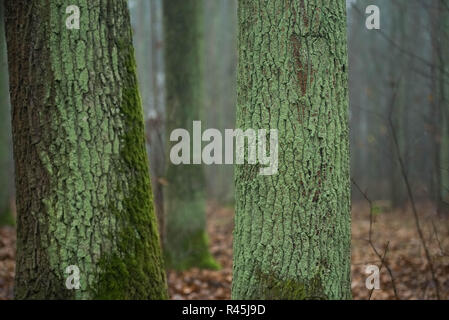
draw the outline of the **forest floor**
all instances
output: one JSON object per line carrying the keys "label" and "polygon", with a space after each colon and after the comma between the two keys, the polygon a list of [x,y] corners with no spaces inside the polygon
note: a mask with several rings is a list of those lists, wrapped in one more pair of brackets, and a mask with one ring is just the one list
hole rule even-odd
{"label": "forest floor", "polygon": [[[401,212],[378,212],[373,217],[371,242],[379,253],[380,259],[374,252],[368,239],[370,229],[369,208],[364,204],[353,204],[352,224],[352,290],[354,299],[436,299],[436,289],[425,254],[422,242],[418,235],[412,212],[408,210]],[[172,299],[229,299],[232,277],[232,243],[233,209],[209,205],[208,212],[208,229],[211,252],[223,268],[217,271],[192,269],[184,272],[168,271],[169,292]],[[443,219],[431,214],[421,216],[420,220],[425,240],[431,256],[435,276],[438,280],[441,299],[449,299],[449,219]],[[15,229],[10,227],[0,227],[0,299],[13,299],[13,289],[15,246]],[[374,290],[370,298],[370,291],[365,286],[366,276],[365,271],[366,265],[372,264],[380,266],[383,261],[380,279],[381,290]],[[423,206],[419,212],[430,212],[429,207]],[[391,271],[394,281],[388,272],[387,267]],[[393,289],[393,281],[396,289],[396,295]],[[384,249],[388,246],[387,254]]]}
{"label": "forest floor", "polygon": [[[365,274],[365,267],[372,264],[380,266],[383,258],[384,263],[380,271],[380,290],[374,290],[371,295],[371,299],[435,299],[435,288],[420,238],[416,230],[415,221],[410,210],[394,212],[381,212],[381,205],[373,217],[372,232],[372,242],[381,257],[375,254],[368,240],[370,227],[369,207],[363,203],[354,203],[352,213],[352,291],[354,299],[370,299],[370,292],[365,285],[366,278],[370,275]],[[223,268],[217,271],[194,269],[182,272],[168,271],[169,292],[172,299],[229,299],[232,276],[232,245],[233,209],[210,205],[208,212],[208,230],[211,252]],[[434,214],[423,215],[420,220],[425,237],[425,241],[429,249],[436,277],[439,283],[440,299],[449,299],[449,218],[444,219],[438,218]],[[420,208],[420,212],[431,212],[431,207],[423,204]],[[394,292],[391,278],[386,266],[391,270],[395,284],[397,296]],[[387,256],[383,254],[388,243]]]}

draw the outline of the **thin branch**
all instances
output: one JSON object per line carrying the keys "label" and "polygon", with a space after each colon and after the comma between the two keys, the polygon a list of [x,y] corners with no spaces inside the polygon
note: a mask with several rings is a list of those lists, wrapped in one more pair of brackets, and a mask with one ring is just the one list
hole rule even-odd
{"label": "thin branch", "polygon": [[[387,255],[389,247],[389,243],[391,243],[388,241],[384,250],[384,254],[381,259],[381,264],[379,268],[379,274],[382,269],[382,268],[385,264],[386,255]],[[396,298],[399,300],[394,283],[392,275],[390,273],[390,276],[392,280],[393,288]],[[374,287],[370,292],[369,295],[368,300],[371,300],[372,295],[374,291]],[[388,271],[390,272],[392,271],[390,270]],[[388,268],[386,269],[388,270]]]}
{"label": "thin branch", "polygon": [[[397,300],[400,300],[395,283],[395,280],[391,269],[386,261],[386,257],[389,246],[389,240],[382,256],[379,252],[372,241],[373,223],[373,213],[374,213],[372,200],[367,196],[366,192],[363,192],[359,185],[355,181],[355,180],[351,178],[352,183],[354,184],[357,189],[369,204],[370,212],[369,240],[368,241],[373,251],[380,260],[381,264],[379,271],[381,270],[384,265],[388,272],[391,280],[393,291]],[[369,295],[370,300],[373,292],[372,289]]]}
{"label": "thin branch", "polygon": [[439,238],[438,231],[433,220],[432,219],[432,224],[435,237],[436,240],[439,247],[441,256],[449,256],[449,252],[448,254],[443,247]]}

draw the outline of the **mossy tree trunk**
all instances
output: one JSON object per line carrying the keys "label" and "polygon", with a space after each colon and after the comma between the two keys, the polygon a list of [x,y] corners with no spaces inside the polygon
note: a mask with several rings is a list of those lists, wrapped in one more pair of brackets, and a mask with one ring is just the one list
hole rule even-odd
{"label": "mossy tree trunk", "polygon": [[[166,91],[166,117],[167,141],[173,129],[180,128],[187,129],[192,137],[192,122],[201,118],[201,109],[203,101],[202,66],[202,16],[203,4],[202,0],[172,0],[163,2],[165,43]],[[167,184],[164,197],[166,214],[165,219],[164,242],[164,250],[168,267],[180,270],[196,266],[202,268],[217,268],[218,266],[209,252],[206,232],[204,168],[200,165],[175,165],[170,162],[170,158],[167,154],[168,161],[166,178]],[[177,142],[169,142],[167,151],[169,154],[171,147]]]}
{"label": "mossy tree trunk", "polygon": [[240,0],[238,9],[239,29],[239,49],[237,127],[244,129],[279,129],[279,171],[277,175],[263,176],[251,165],[236,166],[236,211],[234,237],[234,256],[232,298],[237,299],[350,299],[350,191],[348,125],[347,113],[348,109],[346,13],[345,1],[310,0],[298,1],[276,0],[264,1]]}
{"label": "mossy tree trunk", "polygon": [[[94,298],[117,299],[158,299],[167,298],[165,274],[153,206],[145,145],[141,104],[137,84],[132,38],[127,0],[82,0],[74,1],[6,0],[6,24],[11,92],[13,137],[16,177],[18,221],[17,256],[15,296],[19,299],[90,299]],[[74,4],[79,6],[81,17],[79,30],[66,28],[66,7]],[[80,290],[66,289],[66,267],[76,265],[80,271]]]}

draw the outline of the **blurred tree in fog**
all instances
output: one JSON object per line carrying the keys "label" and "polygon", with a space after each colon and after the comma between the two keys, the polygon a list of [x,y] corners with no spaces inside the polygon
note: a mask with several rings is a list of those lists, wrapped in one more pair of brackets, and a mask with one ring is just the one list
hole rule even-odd
{"label": "blurred tree in fog", "polygon": [[431,73],[432,85],[433,119],[432,123],[434,131],[436,152],[435,153],[435,186],[434,191],[440,211],[448,211],[449,203],[449,1],[445,0],[439,0],[433,6],[428,4],[427,8],[430,13],[429,18],[431,22],[432,60],[432,75]]}
{"label": "blurred tree in fog", "polygon": [[[237,49],[237,0],[210,0],[205,2],[205,20],[204,24],[205,40],[205,66],[204,70],[205,86],[205,98],[204,117],[207,128],[216,128],[222,132],[226,129],[235,127],[236,81]],[[208,198],[217,202],[222,205],[234,204],[234,195],[233,166],[219,165],[206,166],[206,184],[208,192]]]}
{"label": "blurred tree in fog", "polygon": [[[203,17],[204,5],[202,0],[173,0],[164,2],[163,8],[165,45],[166,95],[166,135],[168,139],[173,130],[179,128],[186,129],[190,134],[191,142],[193,139],[193,121],[203,119],[202,111],[204,102],[203,69]],[[164,239],[164,247],[167,267],[177,269],[187,269],[193,266],[216,269],[218,265],[209,252],[206,230],[206,204],[204,167],[198,164],[182,165],[172,164],[167,155],[166,192],[164,196],[165,218]],[[167,154],[176,142],[170,142],[167,149]],[[191,146],[190,159],[194,157],[194,151]]]}
{"label": "blurred tree in fog", "polygon": [[13,173],[12,145],[11,130],[10,104],[9,97],[8,72],[6,50],[6,44],[4,36],[3,2],[4,0],[0,0],[0,181],[2,185],[0,189],[0,225],[5,224],[14,224],[13,214],[11,206],[13,199],[14,192]]}
{"label": "blurred tree in fog", "polygon": [[[191,172],[195,177],[191,179],[195,186],[185,186],[180,189],[178,183],[185,184],[181,175],[170,182],[166,175],[168,156],[167,134],[176,126],[190,128],[193,120],[202,120],[203,128],[215,128],[223,132],[227,128],[235,128],[235,114],[236,92],[235,88],[237,56],[236,43],[236,0],[199,1],[197,5],[202,4],[201,24],[191,26],[189,21],[189,28],[201,28],[202,40],[189,42],[189,33],[174,34],[174,29],[179,30],[174,24],[164,24],[162,20],[162,0],[147,1],[131,0],[129,6],[131,11],[140,86],[145,115],[147,142],[155,203],[158,214],[161,235],[165,238],[164,230],[175,227],[166,225],[170,219],[170,212],[175,205],[179,196],[178,192],[187,187],[203,195],[196,194],[193,198],[200,198],[199,215],[204,214],[206,198],[223,205],[232,204],[234,199],[233,176],[234,166],[216,165],[192,168],[168,168],[168,171]],[[179,57],[179,61],[167,61],[168,65],[178,69],[176,74],[167,77],[174,80],[172,85],[168,84],[168,99],[183,99],[175,108],[184,109],[179,112],[172,112],[172,116],[166,119],[166,108],[165,97],[166,91],[164,54],[166,46],[164,42],[164,27],[170,31],[169,35],[177,44],[171,44]],[[197,65],[189,66],[189,59],[194,54],[198,55]],[[187,68],[187,76],[181,79],[181,68]],[[165,120],[173,124],[169,129],[165,127]],[[188,198],[193,196],[188,192],[182,196]],[[174,105],[170,104],[167,108],[174,111]],[[200,225],[204,224],[203,219],[198,220]],[[190,48],[183,51],[182,45]],[[183,89],[178,92],[176,85]],[[176,23],[181,23],[176,15]],[[198,48],[192,48],[198,42]],[[183,81],[199,77],[192,81]],[[201,81],[196,85],[193,81]],[[169,206],[164,209],[164,203]],[[192,92],[196,97],[191,97]]]}

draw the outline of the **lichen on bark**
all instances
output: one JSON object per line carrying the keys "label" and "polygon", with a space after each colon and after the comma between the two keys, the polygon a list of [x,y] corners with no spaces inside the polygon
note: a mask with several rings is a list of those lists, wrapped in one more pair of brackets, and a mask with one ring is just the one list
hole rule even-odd
{"label": "lichen on bark", "polygon": [[237,127],[243,129],[279,129],[279,166],[277,175],[269,176],[254,175],[250,165],[237,165],[235,171],[236,195],[236,210],[234,236],[234,255],[232,299],[345,299],[351,297],[350,284],[350,197],[348,123],[347,114],[348,108],[346,14],[345,1],[300,0],[239,0],[238,16],[239,24],[239,45]]}

